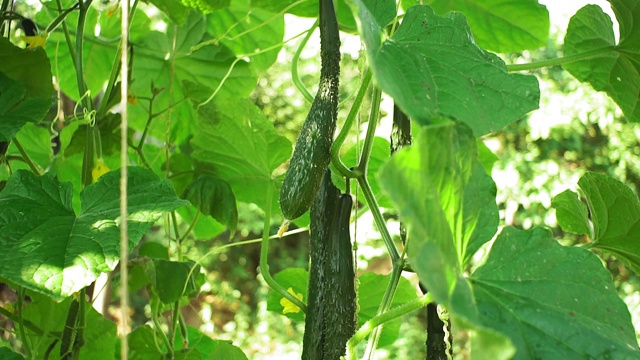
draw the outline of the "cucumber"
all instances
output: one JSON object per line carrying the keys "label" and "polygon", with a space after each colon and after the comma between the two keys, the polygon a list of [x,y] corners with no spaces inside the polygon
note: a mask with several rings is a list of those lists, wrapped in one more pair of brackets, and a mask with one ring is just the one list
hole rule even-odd
{"label": "cucumber", "polygon": [[349,223],[353,202],[350,194],[340,195],[340,191],[334,185],[331,180],[331,173],[327,170],[311,209],[310,267],[307,309],[303,342],[302,360],[337,360],[345,354],[346,343],[356,330],[356,298],[354,261],[349,232]]}
{"label": "cucumber", "polygon": [[325,267],[325,290],[324,301],[326,310],[324,316],[325,329],[324,340],[324,359],[338,359],[346,354],[346,342],[355,334],[357,322],[356,313],[357,304],[355,282],[354,256],[350,239],[349,226],[351,211],[353,204],[352,195],[344,194],[340,197],[338,206],[339,212],[335,213],[331,236],[328,243],[328,257]]}
{"label": "cucumber", "polygon": [[321,44],[321,71],[319,88],[303,126],[295,147],[280,193],[280,207],[285,218],[291,220],[297,218],[306,212],[309,208],[320,186],[324,174],[330,160],[330,150],[336,128],[339,87],[340,59],[340,45],[338,24],[332,0],[319,0],[319,13]]}
{"label": "cucumber", "polygon": [[311,207],[310,220],[310,261],[308,295],[302,358],[304,360],[320,360],[324,359],[325,312],[332,310],[325,307],[325,298],[327,294],[326,281],[326,266],[328,258],[329,240],[333,232],[334,218],[339,210],[340,191],[334,186],[331,180],[330,171],[326,170],[323,182]]}
{"label": "cucumber", "polygon": [[63,331],[61,340],[60,353],[60,359],[64,360],[68,360],[72,358],[73,354],[73,349],[75,345],[76,339],[77,326],[79,309],[79,300],[73,299],[69,306],[68,312]]}

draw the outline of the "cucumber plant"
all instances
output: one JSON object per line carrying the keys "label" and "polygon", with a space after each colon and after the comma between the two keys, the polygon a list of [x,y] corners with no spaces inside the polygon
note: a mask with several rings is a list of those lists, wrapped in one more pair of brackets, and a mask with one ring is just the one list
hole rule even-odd
{"label": "cucumber plant", "polygon": [[[640,200],[628,186],[606,175],[587,172],[587,164],[580,164],[579,192],[565,191],[552,200],[560,228],[584,241],[580,247],[560,243],[547,228],[520,229],[501,225],[489,149],[481,141],[538,109],[540,99],[539,77],[548,71],[572,77],[612,98],[626,122],[639,122],[639,0],[608,0],[620,28],[615,37],[612,20],[599,5],[585,5],[570,18],[563,44],[564,56],[525,63],[525,51],[533,53],[549,44],[549,11],[536,1],[482,2],[358,0],[238,1],[149,0],[117,3],[86,0],[55,0],[39,2],[0,1],[0,289],[10,296],[0,304],[0,359],[216,358],[241,360],[253,355],[248,339],[216,329],[196,328],[183,311],[189,305],[210,301],[220,287],[203,286],[205,277],[224,263],[227,249],[260,242],[259,273],[271,289],[266,307],[305,325],[301,357],[311,359],[373,358],[378,349],[400,341],[399,319],[421,308],[430,308],[426,349],[410,349],[429,358],[451,358],[456,340],[475,358],[507,359],[562,358],[639,358],[637,336],[628,310],[601,259],[615,258],[635,275],[640,268],[637,221],[640,217]],[[308,44],[316,27],[320,27],[320,84],[292,153],[292,144],[250,98],[254,89],[271,86],[258,79],[272,70],[280,51],[298,37]],[[310,208],[310,255],[301,254],[309,269],[289,268],[270,276],[269,247],[281,247],[273,225],[281,220],[278,204],[285,218],[305,230],[305,213]],[[385,276],[373,274],[355,262],[351,227],[369,211],[393,269]],[[339,103],[340,36],[357,36],[363,46],[361,72],[345,82],[356,90]],[[246,239],[248,215],[238,203],[254,204],[263,212],[262,239]],[[389,142],[380,137],[384,100],[392,100],[399,116]],[[285,39],[285,14],[318,19],[315,26]],[[388,219],[397,217],[406,229],[397,240],[389,230]],[[419,296],[402,274],[415,272],[425,293]],[[132,290],[133,306],[117,305],[120,289]],[[297,64],[302,46],[292,59],[293,83],[302,84]]]}

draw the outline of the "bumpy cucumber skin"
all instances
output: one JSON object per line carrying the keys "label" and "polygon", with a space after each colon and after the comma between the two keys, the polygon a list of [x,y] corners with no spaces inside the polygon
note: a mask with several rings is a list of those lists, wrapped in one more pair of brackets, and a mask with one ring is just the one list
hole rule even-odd
{"label": "bumpy cucumber skin", "polygon": [[324,352],[325,334],[325,313],[332,311],[325,306],[327,291],[327,267],[329,244],[333,231],[332,226],[340,206],[340,192],[333,184],[331,180],[330,171],[327,170],[320,188],[311,207],[310,238],[310,262],[308,295],[302,358],[304,360],[325,360]]}
{"label": "bumpy cucumber skin", "polygon": [[332,228],[332,233],[328,243],[328,258],[325,265],[326,291],[324,297],[326,311],[324,315],[325,328],[324,341],[324,359],[337,360],[346,354],[346,343],[352,337],[356,330],[357,321],[356,314],[357,305],[355,279],[354,256],[350,239],[349,224],[353,201],[350,194],[342,194],[338,202],[339,211],[335,213]]}
{"label": "bumpy cucumber skin", "polygon": [[357,323],[357,307],[354,260],[349,230],[349,223],[353,202],[350,194],[340,195],[340,191],[332,184],[330,172],[327,170],[311,209],[310,268],[307,309],[302,358],[304,360],[337,360],[346,353],[346,343],[355,332]]}
{"label": "bumpy cucumber skin", "polygon": [[323,176],[330,160],[330,150],[336,128],[339,87],[340,59],[340,45],[338,24],[332,0],[320,0],[321,60],[322,64],[319,88],[303,126],[295,147],[280,193],[280,206],[285,219],[295,219],[305,213],[313,201],[322,181]]}

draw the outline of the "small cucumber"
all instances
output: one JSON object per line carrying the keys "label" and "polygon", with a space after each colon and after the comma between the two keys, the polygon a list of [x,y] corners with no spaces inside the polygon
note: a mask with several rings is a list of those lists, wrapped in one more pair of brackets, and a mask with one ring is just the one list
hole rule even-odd
{"label": "small cucumber", "polygon": [[340,63],[340,45],[338,24],[332,0],[320,0],[319,5],[319,10],[321,45],[321,71],[319,88],[303,126],[295,147],[280,193],[280,205],[284,217],[291,220],[297,218],[306,212],[309,208],[320,186],[324,174],[330,160],[330,150],[336,128]]}
{"label": "small cucumber", "polygon": [[328,243],[328,257],[325,267],[325,290],[324,301],[326,310],[324,316],[325,327],[324,340],[324,358],[330,360],[337,360],[346,354],[346,342],[355,334],[357,323],[356,312],[357,304],[355,282],[354,256],[350,239],[349,226],[351,211],[354,202],[350,194],[342,194],[339,200],[338,207],[339,211],[335,213],[331,236]]}

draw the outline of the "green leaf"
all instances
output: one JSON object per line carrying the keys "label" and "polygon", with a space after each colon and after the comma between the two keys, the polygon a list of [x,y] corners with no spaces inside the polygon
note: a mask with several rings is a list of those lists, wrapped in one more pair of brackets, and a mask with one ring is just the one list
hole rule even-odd
{"label": "green leaf", "polygon": [[[115,61],[118,37],[110,46],[92,41],[83,41],[83,78],[88,92],[80,93],[78,87],[78,77],[73,57],[69,51],[66,39],[61,33],[51,33],[48,39],[45,48],[49,57],[56,60],[52,69],[62,92],[73,100],[77,102],[83,97],[89,96],[93,100],[103,90],[109,78],[112,67]],[[92,37],[101,17],[96,8],[88,6],[85,22],[85,37]],[[78,12],[72,12],[65,18],[65,22],[69,27],[69,31],[73,34],[69,37],[74,45],[76,41],[75,34],[78,18]],[[39,21],[47,24],[49,18],[59,15],[54,12],[49,13],[50,9],[42,10],[47,16],[42,15]],[[83,113],[83,107],[79,105],[75,111],[78,115]],[[54,2],[49,4],[53,9],[57,8],[57,4]]]}
{"label": "green leaf", "polygon": [[483,166],[487,174],[491,175],[493,167],[496,161],[500,160],[484,143],[483,141],[478,139],[477,142],[478,154],[478,158],[480,162]]}
{"label": "green leaf", "polygon": [[[308,300],[308,272],[306,269],[298,268],[288,268],[274,275],[274,279],[287,290],[290,288],[297,294],[302,294],[302,301],[307,304]],[[300,322],[305,322],[305,314],[301,311],[297,313],[291,312],[283,313],[284,308],[280,301],[284,298],[280,294],[270,290],[267,302],[267,310],[283,315],[293,320]]]}
{"label": "green leaf", "polygon": [[514,359],[630,358],[639,358],[638,347],[629,311],[617,293],[609,272],[604,268],[596,255],[584,249],[572,247],[563,247],[554,240],[548,230],[539,228],[525,232],[507,227],[494,243],[486,263],[470,277],[478,310],[479,321],[485,326],[499,331],[509,337],[518,350]]}
{"label": "green leaf", "polygon": [[[119,170],[109,172],[101,177],[99,181],[85,188],[81,193],[81,212],[76,217],[71,204],[73,191],[71,183],[60,183],[51,172],[39,177],[23,170],[19,170],[10,177],[5,189],[0,194],[0,275],[19,285],[47,295],[58,301],[91,284],[100,273],[114,270],[119,257]],[[152,224],[166,211],[174,210],[188,202],[178,199],[167,179],[162,181],[152,172],[142,168],[131,167],[128,174],[129,232],[130,247],[135,245]]]}
{"label": "green leaf", "polygon": [[21,83],[27,89],[23,97],[33,97],[43,99],[50,99],[53,93],[51,66],[46,54],[42,48],[38,48],[33,50],[22,49],[15,46],[6,38],[2,37],[0,40],[0,62],[2,65],[2,73],[11,80]]}
{"label": "green leaf", "polygon": [[[33,358],[43,358],[48,347],[57,340],[52,334],[61,334],[64,329],[66,316],[71,298],[59,303],[46,296],[35,293],[28,293],[32,300],[24,310],[24,319],[36,324],[45,334],[35,334],[28,327],[24,329],[27,337],[36,353]],[[117,337],[116,324],[100,315],[90,304],[86,302],[86,326],[84,332],[84,343],[80,350],[80,358],[89,358],[99,360],[111,360],[115,359],[114,349]],[[60,342],[58,341],[49,356],[50,360],[59,360]]]}
{"label": "green leaf", "polygon": [[[276,13],[286,12],[301,17],[318,17],[318,11],[319,7],[318,0],[309,0],[302,2],[295,0],[251,0],[250,3],[252,8],[261,8]],[[341,30],[346,31],[352,31],[356,30],[356,26],[354,18],[345,0],[336,0],[334,3],[337,19]],[[300,3],[294,6],[295,3]]]}
{"label": "green leaf", "polygon": [[155,290],[160,300],[165,304],[172,304],[179,300],[182,296],[198,291],[199,287],[196,282],[196,278],[200,271],[200,266],[196,265],[193,261],[180,262],[154,258],[149,261],[146,268],[147,275]]}
{"label": "green leaf", "polygon": [[[103,156],[119,154],[120,150],[121,136],[121,118],[120,114],[108,113],[105,117],[96,121],[97,126],[100,134],[101,147]],[[77,154],[83,154],[85,150],[87,131],[87,127],[90,125],[80,125],[75,132],[74,132],[69,144],[64,151],[64,155],[67,157]],[[129,142],[133,144],[133,131],[129,130]]]}
{"label": "green leaf", "polygon": [[[194,149],[192,156],[196,160],[211,165],[217,175],[231,185],[237,200],[256,204],[264,209],[268,205],[277,210],[277,196],[283,176],[273,172],[290,158],[292,146],[289,140],[277,134],[273,126],[256,106],[248,100],[231,98],[223,99],[216,98],[206,113],[201,112],[196,123],[199,130],[194,136],[191,142]],[[267,205],[267,193],[272,188],[272,203]]]}
{"label": "green leaf", "polygon": [[129,357],[130,360],[156,360],[164,358],[164,353],[158,350],[157,346],[155,345],[161,335],[155,333],[154,329],[147,325],[143,325],[135,329],[128,335]]}
{"label": "green leaf", "polygon": [[[379,206],[387,208],[393,207],[386,195],[381,191],[380,186],[375,175],[383,164],[389,159],[390,153],[390,144],[388,140],[375,136],[367,170],[368,179]],[[356,146],[351,146],[341,158],[345,165],[350,168],[356,166],[359,158],[356,155],[361,153],[363,143],[359,152],[356,151]],[[333,166],[331,164],[332,169],[331,174],[333,183],[344,192],[346,188],[346,183],[344,178],[337,171],[333,170]],[[363,202],[365,198],[359,186],[358,189],[358,199]],[[355,181],[352,181],[352,190],[355,185]]]}
{"label": "green leaf", "polygon": [[[32,161],[43,169],[47,168],[51,162],[53,157],[53,153],[51,145],[51,134],[48,128],[44,128],[31,123],[26,123],[15,136],[29,156]],[[13,170],[22,169],[30,169],[28,164],[20,162],[13,162],[11,166]],[[9,155],[22,155],[13,142],[9,146],[7,153]]]}
{"label": "green leaf", "polygon": [[[187,327],[187,333],[190,346],[188,349],[184,349],[175,357],[179,359],[192,359],[215,360],[219,359],[230,360],[247,360],[246,355],[238,348],[232,345],[231,342],[222,340],[214,340],[194,327]],[[183,345],[183,340],[181,334],[177,332],[175,342],[174,349],[180,349]]]}
{"label": "green leaf", "polygon": [[414,6],[408,10],[401,24],[391,39],[383,39],[383,33],[374,16],[360,0],[356,0],[360,32],[366,45],[369,62],[379,86],[395,100],[398,105],[409,117],[423,125],[430,124],[435,116],[442,115],[466,122],[478,136],[499,129],[517,120],[538,106],[539,91],[535,76],[507,73],[505,63],[495,55],[478,48],[471,40],[470,31],[463,15],[459,13],[449,13],[444,16],[437,16],[428,6]]}
{"label": "green leaf", "polygon": [[190,11],[191,10],[180,2],[182,1],[170,0],[149,0],[154,5],[168,17],[171,21],[179,26],[183,26],[187,21]]}
{"label": "green leaf", "polygon": [[[133,68],[134,79],[130,89],[137,97],[151,97],[154,90],[159,93],[154,100],[154,112],[165,110],[171,105],[170,139],[177,143],[183,142],[188,136],[196,132],[193,119],[197,117],[196,111],[188,101],[184,101],[185,97],[191,97],[190,90],[183,85],[187,82],[209,90],[203,100],[209,97],[224,79],[224,83],[215,97],[237,96],[246,98],[255,86],[257,79],[246,61],[236,61],[236,55],[223,45],[209,45],[193,52],[191,48],[210,37],[206,33],[204,16],[192,12],[187,23],[176,30],[172,27],[165,33],[154,31],[148,33],[137,43]],[[141,131],[145,128],[149,116],[147,103],[140,102],[139,105],[131,107],[130,119],[134,128]],[[168,114],[164,113],[150,124],[150,135],[164,140],[167,129]],[[174,51],[172,39],[177,37]],[[234,69],[227,75],[232,65]]]}
{"label": "green leaf", "polygon": [[[495,200],[496,189],[492,179],[486,174],[483,167],[478,160],[476,141],[469,128],[464,125],[451,122],[422,128],[413,146],[396,153],[380,172],[379,179],[388,195],[399,211],[402,219],[406,221],[411,235],[412,227],[418,236],[414,236],[408,251],[410,258],[431,246],[439,247],[440,256],[437,262],[444,262],[461,271],[471,257],[480,246],[492,238],[497,229],[498,219],[498,212]],[[421,260],[414,264],[412,259],[412,267],[429,261]],[[449,281],[456,282],[454,274],[449,274]],[[437,291],[426,284],[431,292]],[[417,271],[423,281],[421,272]]]}
{"label": "green leaf", "polygon": [[473,34],[474,41],[482,48],[497,52],[518,52],[524,50],[541,48],[546,45],[549,35],[550,22],[548,10],[536,0],[434,0],[428,3],[440,16],[450,11],[459,11],[465,14]]}
{"label": "green leaf", "polygon": [[551,204],[556,210],[556,216],[558,223],[564,231],[573,232],[571,233],[591,235],[591,230],[588,217],[589,213],[586,205],[578,199],[578,195],[570,190],[567,190],[554,197]]}
{"label": "green leaf", "polygon": [[611,253],[633,269],[636,273],[640,273],[640,202],[632,190],[622,183],[605,175],[588,172],[578,182],[583,195],[586,200],[592,219],[594,231],[593,246]]}
{"label": "green leaf", "polygon": [[19,82],[8,78],[4,73],[0,72],[0,141],[9,141],[14,138],[16,133],[28,122],[37,123],[41,121],[48,111],[52,103],[51,98],[27,97],[27,91],[26,86]]}
{"label": "green leaf", "polygon": [[[362,326],[367,321],[376,316],[378,309],[387,286],[391,278],[391,275],[380,275],[368,272],[358,278],[358,326]],[[392,303],[390,308],[394,308],[417,298],[415,287],[411,285],[407,279],[401,277]],[[396,342],[399,337],[399,330],[403,319],[399,318],[385,324],[382,331],[379,342],[380,347],[388,346]]]}
{"label": "green leaf", "polygon": [[640,3],[633,0],[611,0],[611,4],[620,24],[620,42],[616,45],[611,19],[596,5],[588,5],[582,8],[571,18],[564,41],[564,50],[565,56],[576,56],[585,55],[586,59],[564,64],[564,68],[580,81],[590,83],[595,90],[604,91],[617,103],[629,121],[640,122],[640,27],[636,26],[640,19]]}
{"label": "green leaf", "polygon": [[193,228],[193,234],[196,239],[201,239],[208,240],[213,238],[225,231],[225,226],[216,221],[214,218],[205,216],[199,216],[195,218],[198,210],[193,206],[188,206],[178,209],[177,211],[180,216],[186,223],[191,224],[195,221],[195,225]]}
{"label": "green leaf", "polygon": [[207,30],[213,36],[220,39],[220,43],[226,46],[238,55],[246,55],[269,48],[274,48],[272,50],[249,57],[249,65],[261,73],[266,70],[276,61],[284,36],[284,14],[277,15],[259,8],[250,9],[248,0],[243,1],[234,1],[229,8],[217,11],[207,16]]}
{"label": "green leaf", "polygon": [[208,175],[201,175],[186,188],[182,197],[188,200],[204,214],[209,215],[228,227],[230,231],[230,238],[234,235],[237,227],[238,217],[238,213],[236,205],[236,200],[230,185],[224,180]]}
{"label": "green leaf", "polygon": [[217,10],[228,8],[230,6],[231,0],[181,0],[182,4],[191,8],[197,9],[200,12],[204,14],[208,14]]}
{"label": "green leaf", "polygon": [[17,353],[12,351],[10,348],[6,347],[2,346],[4,347],[0,347],[0,358],[7,360],[24,360],[25,358],[21,355]]}

